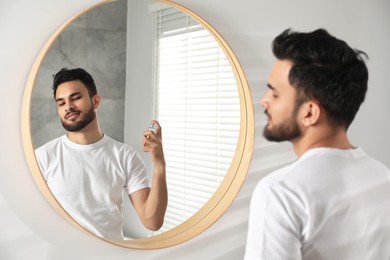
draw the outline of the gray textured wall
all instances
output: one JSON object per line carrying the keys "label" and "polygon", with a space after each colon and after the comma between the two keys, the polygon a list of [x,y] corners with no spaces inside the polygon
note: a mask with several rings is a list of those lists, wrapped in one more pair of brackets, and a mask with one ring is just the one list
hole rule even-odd
{"label": "gray textured wall", "polygon": [[32,136],[35,148],[65,133],[57,114],[57,109],[52,94],[52,75],[64,67],[71,68],[81,67],[87,70],[94,77],[98,92],[102,98],[102,103],[98,111],[98,116],[102,131],[118,141],[124,141],[124,117],[126,70],[126,33],[127,1],[122,0],[102,5],[97,7],[78,18],[65,29],[48,51],[39,70],[33,91],[31,113]]}

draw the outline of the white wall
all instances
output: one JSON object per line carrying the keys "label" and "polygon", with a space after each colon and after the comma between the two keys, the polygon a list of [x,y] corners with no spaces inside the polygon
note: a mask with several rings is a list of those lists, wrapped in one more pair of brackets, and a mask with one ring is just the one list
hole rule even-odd
{"label": "white wall", "polygon": [[[261,176],[269,172],[267,168],[278,161],[272,160],[268,154],[269,149],[284,151],[289,146],[269,146],[259,135],[256,139],[253,161],[246,181],[239,195],[227,213],[211,228],[191,241],[168,249],[148,251],[134,251],[110,245],[88,236],[72,227],[58,216],[40,194],[30,174],[24,157],[21,139],[20,119],[22,96],[27,77],[37,53],[51,34],[65,21],[77,12],[99,0],[37,0],[33,1],[11,0],[0,0],[0,30],[1,34],[0,49],[0,98],[2,99],[0,137],[0,169],[0,259],[16,260],[21,259],[95,259],[203,259],[238,260],[243,256],[246,231],[246,220],[250,195],[255,184]],[[354,46],[363,50],[369,54],[370,85],[367,99],[351,130],[351,136],[354,143],[362,147],[368,152],[390,166],[390,159],[385,150],[389,145],[390,121],[387,113],[390,109],[390,103],[386,100],[390,95],[387,77],[390,40],[390,3],[386,0],[357,1],[351,0],[335,1],[337,0],[287,1],[244,0],[240,1],[228,0],[178,0],[183,4],[200,14],[213,25],[229,42],[241,61],[250,84],[256,108],[256,134],[261,132],[262,111],[258,104],[272,60],[269,48],[270,42],[275,35],[288,27],[304,30],[324,27],[337,36],[344,38]]]}
{"label": "white wall", "polygon": [[[128,1],[127,20],[127,44],[126,75],[125,116],[124,122],[125,126],[124,133],[124,137],[125,143],[129,144],[138,151],[146,166],[150,174],[152,171],[152,166],[149,153],[143,152],[143,132],[150,126],[152,118],[152,104],[153,100],[152,95],[152,86],[153,81],[152,76],[153,38],[153,20],[151,15],[148,10],[148,5],[153,1],[149,0],[143,0],[141,1]],[[139,238],[150,236],[153,232],[145,228],[140,221],[134,208],[128,199],[124,199],[123,210],[125,216],[124,221],[124,234],[126,237]]]}

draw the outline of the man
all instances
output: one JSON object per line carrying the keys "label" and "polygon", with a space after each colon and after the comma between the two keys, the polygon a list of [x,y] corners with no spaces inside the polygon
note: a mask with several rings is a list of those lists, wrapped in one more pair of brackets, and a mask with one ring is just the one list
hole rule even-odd
{"label": "man", "polygon": [[81,68],[68,70],[64,68],[54,76],[53,85],[53,93],[63,127],[67,130],[67,134],[51,141],[36,150],[37,159],[43,175],[53,194],[64,209],[81,225],[96,235],[108,239],[123,239],[122,192],[126,191],[143,225],[150,230],[157,230],[162,226],[167,205],[167,191],[165,173],[165,161],[162,147],[161,128],[157,121],[153,121],[157,133],[151,129],[144,132],[144,151],[149,152],[154,166],[153,182],[150,188],[144,164],[137,152],[127,145],[117,142],[101,132],[98,121],[97,112],[101,99],[97,92],[94,81],[90,74]]}
{"label": "man", "polygon": [[268,91],[261,101],[268,119],[263,134],[267,140],[279,142],[290,141],[298,158],[295,162],[270,174],[261,180],[255,189],[251,201],[248,234],[245,259],[276,259],[280,260],[295,259],[319,259],[323,260],[348,259],[390,259],[390,172],[388,168],[370,157],[361,149],[351,144],[347,136],[347,131],[365,97],[367,88],[368,72],[362,57],[364,53],[350,48],[346,43],[332,36],[322,29],[307,33],[302,33],[286,30],[274,39],[272,49],[277,59],[268,80]]}

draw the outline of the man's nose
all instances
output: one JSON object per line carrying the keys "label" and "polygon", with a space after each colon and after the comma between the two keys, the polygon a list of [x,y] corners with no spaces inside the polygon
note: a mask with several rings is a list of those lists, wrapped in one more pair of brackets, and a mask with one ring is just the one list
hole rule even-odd
{"label": "man's nose", "polygon": [[67,112],[73,110],[74,110],[74,104],[72,102],[68,102],[66,105],[65,110]]}
{"label": "man's nose", "polygon": [[260,105],[265,108],[267,108],[269,106],[268,95],[269,92],[267,91],[266,95],[265,93],[264,95],[261,99],[260,101]]}

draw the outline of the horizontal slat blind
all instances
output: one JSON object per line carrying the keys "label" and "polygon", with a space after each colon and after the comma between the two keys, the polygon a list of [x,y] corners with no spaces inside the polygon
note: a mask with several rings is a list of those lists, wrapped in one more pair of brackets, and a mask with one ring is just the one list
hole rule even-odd
{"label": "horizontal slat blind", "polygon": [[236,149],[240,123],[240,105],[236,81],[229,62],[218,43],[210,33],[194,19],[183,13],[173,8],[165,8],[155,12],[156,29],[155,34],[156,42],[154,106],[155,117],[163,124],[163,138],[164,152],[167,163],[167,179],[169,195],[168,208],[166,214],[165,223],[159,233],[172,228],[186,220],[199,210],[210,198],[219,186],[230,165]]}

